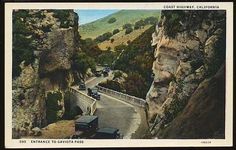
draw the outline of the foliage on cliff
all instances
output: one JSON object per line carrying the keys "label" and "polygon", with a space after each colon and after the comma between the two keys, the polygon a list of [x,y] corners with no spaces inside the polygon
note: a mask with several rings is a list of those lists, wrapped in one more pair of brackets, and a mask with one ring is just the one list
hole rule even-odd
{"label": "foliage on cliff", "polygon": [[13,65],[12,63],[13,71],[13,77],[16,77],[20,75],[21,69],[19,66],[22,61],[24,61],[25,65],[31,64],[34,60],[33,49],[35,49],[35,45],[33,45],[33,40],[32,33],[27,27],[23,18],[30,17],[27,10],[23,10],[18,12],[13,11]]}
{"label": "foliage on cliff", "polygon": [[114,68],[128,73],[128,77],[126,80],[125,87],[124,87],[127,93],[138,97],[145,98],[150,85],[152,81],[151,75],[152,71],[151,71],[153,59],[153,53],[152,49],[151,44],[146,44],[151,41],[151,35],[154,31],[154,26],[153,26],[132,42],[126,47],[124,53],[122,53],[120,57],[116,62],[114,65]]}
{"label": "foliage on cliff", "polygon": [[124,52],[117,61],[114,66],[115,69],[121,70],[127,72],[138,72],[146,81],[150,83],[151,79],[151,71],[153,59],[153,51],[150,43],[151,39],[151,35],[154,31],[154,26],[153,26],[132,42],[126,47]]}

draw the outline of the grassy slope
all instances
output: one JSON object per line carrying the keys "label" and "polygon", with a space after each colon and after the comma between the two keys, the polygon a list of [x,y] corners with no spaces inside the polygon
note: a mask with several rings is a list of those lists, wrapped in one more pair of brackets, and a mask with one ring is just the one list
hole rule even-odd
{"label": "grassy slope", "polygon": [[[80,35],[81,35],[83,39],[88,38],[96,38],[97,36],[102,34],[106,32],[111,32],[115,29],[122,29],[122,26],[127,23],[129,23],[133,24],[137,21],[148,17],[153,16],[157,17],[160,15],[160,11],[158,10],[141,10],[143,11],[137,10],[122,10],[118,12],[117,12],[106,17],[100,19],[96,21],[83,25],[82,24],[79,28]],[[108,20],[113,17],[117,19],[115,23],[110,24],[109,25]]]}
{"label": "grassy slope", "polygon": [[112,44],[110,40],[107,40],[103,42],[98,44],[98,47],[102,50],[107,50],[109,46],[113,51],[114,49],[114,47],[119,45],[122,44],[127,45],[127,41],[130,41],[131,42],[143,33],[152,26],[150,25],[146,25],[145,27],[141,29],[135,30],[129,34],[125,34],[125,30],[120,31],[118,34],[116,34],[109,39],[114,39],[114,41]]}

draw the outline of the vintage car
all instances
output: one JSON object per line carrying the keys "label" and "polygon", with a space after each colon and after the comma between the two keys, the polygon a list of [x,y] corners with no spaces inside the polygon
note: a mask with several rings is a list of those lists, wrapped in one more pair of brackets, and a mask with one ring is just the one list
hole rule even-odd
{"label": "vintage car", "polygon": [[96,77],[100,77],[102,75],[102,71],[96,71],[95,74]]}
{"label": "vintage car", "polygon": [[80,83],[79,86],[79,90],[86,90],[86,88],[85,83]]}
{"label": "vintage car", "polygon": [[90,138],[94,139],[120,139],[121,137],[120,132],[119,134],[119,129],[107,127],[105,128],[101,128],[97,130],[95,134]]}
{"label": "vintage car", "polygon": [[100,100],[100,94],[98,93],[98,89],[94,87],[95,88],[88,88],[88,92],[87,95],[92,97],[97,100]]}
{"label": "vintage car", "polygon": [[94,134],[98,128],[98,117],[96,116],[84,115],[86,116],[81,116],[80,118],[75,121],[75,134],[70,137],[74,139],[88,138],[92,135],[94,135]]}

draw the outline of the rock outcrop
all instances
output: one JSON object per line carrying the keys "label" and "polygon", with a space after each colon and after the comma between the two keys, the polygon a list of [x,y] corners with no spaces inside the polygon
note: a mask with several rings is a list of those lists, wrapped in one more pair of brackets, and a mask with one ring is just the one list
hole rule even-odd
{"label": "rock outcrop", "polygon": [[[31,44],[33,45],[29,52],[33,52],[32,62],[28,63],[19,59],[19,61],[22,61],[20,65],[21,70],[20,75],[13,78],[13,124],[13,138],[18,138],[33,133],[32,129],[36,129],[33,127],[38,127],[40,128],[61,118],[65,110],[64,105],[64,96],[67,89],[74,81],[74,72],[71,66],[72,62],[71,58],[73,54],[79,51],[78,19],[78,15],[71,10],[15,10],[13,14],[14,22],[19,24],[13,29],[14,41],[18,41],[16,38],[24,36],[24,38],[32,40]],[[17,32],[20,24],[28,33]],[[17,43],[12,45],[15,49],[14,54],[16,54],[15,60],[17,57]]]}
{"label": "rock outcrop", "polygon": [[[191,121],[192,129],[190,126],[186,125],[181,126],[178,122],[176,117],[182,118],[182,123],[188,121],[190,115],[187,117],[183,118],[184,113],[194,114],[194,112],[199,112],[199,109],[205,109],[204,114],[210,118],[213,110],[219,108],[221,117],[223,116],[224,105],[215,105],[219,102],[213,97],[201,97],[197,103],[192,104],[195,109],[188,109],[187,106],[195,99],[196,95],[207,94],[208,90],[198,90],[201,86],[203,84],[217,72],[225,60],[225,42],[225,11],[162,11],[162,15],[161,20],[152,36],[153,37],[152,44],[155,48],[154,54],[155,58],[152,69],[154,74],[155,74],[153,83],[147,95],[147,101],[149,105],[148,114],[149,124],[153,135],[159,138],[215,138],[213,132],[215,132],[220,128],[224,128],[224,126],[218,127],[215,125],[207,122],[206,118],[196,118],[195,123],[192,118]],[[214,105],[214,109],[207,109],[207,106],[196,107],[199,105],[205,105],[206,101],[208,101]],[[196,133],[200,127],[205,128],[203,131],[210,130],[205,134]],[[196,131],[180,133],[182,129],[185,130],[194,130]],[[220,130],[220,134],[223,139],[224,130]],[[220,87],[224,93],[224,86]],[[223,104],[224,98],[219,100]],[[204,122],[205,126],[201,126]],[[194,122],[196,127],[193,127]]]}

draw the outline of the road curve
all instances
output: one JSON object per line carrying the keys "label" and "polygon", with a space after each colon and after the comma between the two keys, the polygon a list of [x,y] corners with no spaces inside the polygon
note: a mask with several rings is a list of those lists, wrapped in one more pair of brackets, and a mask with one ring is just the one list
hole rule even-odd
{"label": "road curve", "polygon": [[[100,92],[101,96],[101,100],[97,101],[97,109],[95,115],[99,116],[99,127],[111,127],[118,128],[125,139],[130,139],[132,134],[137,130],[141,122],[141,118],[139,113],[135,110],[135,107],[127,103],[107,95]],[[112,72],[110,72],[108,77],[96,77],[92,78],[85,82],[86,86],[86,88],[90,88],[95,86],[97,84],[108,79],[108,78],[112,78]]]}

